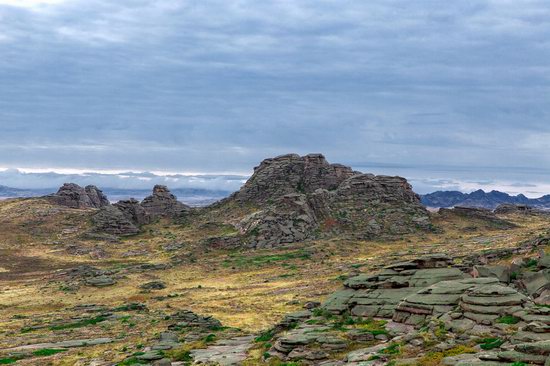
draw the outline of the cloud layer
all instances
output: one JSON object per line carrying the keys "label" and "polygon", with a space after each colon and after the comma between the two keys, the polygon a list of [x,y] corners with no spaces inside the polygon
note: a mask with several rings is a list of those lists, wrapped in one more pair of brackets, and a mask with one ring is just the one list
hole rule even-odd
{"label": "cloud layer", "polygon": [[408,176],[417,179],[456,179],[462,182],[479,180],[540,185],[550,165],[550,23],[550,3],[543,0],[492,0],[451,2],[391,0],[354,1],[342,0],[253,1],[97,0],[0,0],[0,166],[16,168],[72,168],[94,170],[175,171],[199,173],[234,173],[247,176],[262,158],[289,152],[324,152],[330,160],[354,165],[407,167]]}

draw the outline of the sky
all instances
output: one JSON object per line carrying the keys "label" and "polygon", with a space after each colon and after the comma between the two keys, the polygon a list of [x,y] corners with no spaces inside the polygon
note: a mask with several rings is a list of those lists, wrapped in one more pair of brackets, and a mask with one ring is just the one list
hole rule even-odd
{"label": "sky", "polygon": [[[547,0],[417,0],[280,0],[276,1],[238,0],[0,0],[0,185],[50,186],[66,179],[90,181],[90,176],[109,186],[140,186],[172,176],[174,185],[236,189],[262,159],[290,152],[300,153],[321,152],[329,159],[367,172],[406,176],[420,194],[439,189],[497,189],[534,196],[550,193],[550,4]],[[150,180],[138,179],[141,172],[154,172]]]}

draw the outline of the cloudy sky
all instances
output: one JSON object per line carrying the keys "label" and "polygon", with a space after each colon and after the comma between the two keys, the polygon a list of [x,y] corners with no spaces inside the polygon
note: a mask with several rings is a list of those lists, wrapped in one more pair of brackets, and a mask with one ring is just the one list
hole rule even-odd
{"label": "cloudy sky", "polygon": [[248,175],[262,158],[289,152],[323,152],[330,161],[353,165],[360,170],[409,176],[417,190],[495,188],[532,195],[550,192],[550,4],[547,0],[368,0],[286,0],[270,1],[244,0],[0,0],[0,169],[0,184],[53,185],[45,171],[68,173],[91,171],[106,173],[154,171],[158,173]]}

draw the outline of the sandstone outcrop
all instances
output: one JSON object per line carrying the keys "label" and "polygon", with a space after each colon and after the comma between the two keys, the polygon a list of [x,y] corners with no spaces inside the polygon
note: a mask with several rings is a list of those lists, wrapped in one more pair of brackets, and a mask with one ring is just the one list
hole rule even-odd
{"label": "sandstone outcrop", "polygon": [[84,188],[74,183],[65,183],[55,194],[45,197],[51,202],[55,204],[77,209],[90,208],[99,208],[107,206],[110,204],[107,198],[100,189],[92,185],[89,185]]}

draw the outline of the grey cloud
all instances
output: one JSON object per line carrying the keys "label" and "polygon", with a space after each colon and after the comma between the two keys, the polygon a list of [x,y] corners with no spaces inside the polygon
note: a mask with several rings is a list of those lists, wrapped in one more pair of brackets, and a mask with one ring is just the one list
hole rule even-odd
{"label": "grey cloud", "polygon": [[478,179],[540,181],[550,167],[544,135],[550,134],[550,107],[546,98],[550,93],[550,4],[546,1],[478,1],[474,2],[408,1],[224,1],[74,0],[33,10],[0,5],[0,166],[155,170],[250,174],[252,167],[265,157],[291,152],[324,152],[331,161],[347,163],[396,164],[385,171],[417,177],[451,178],[465,180]]}

